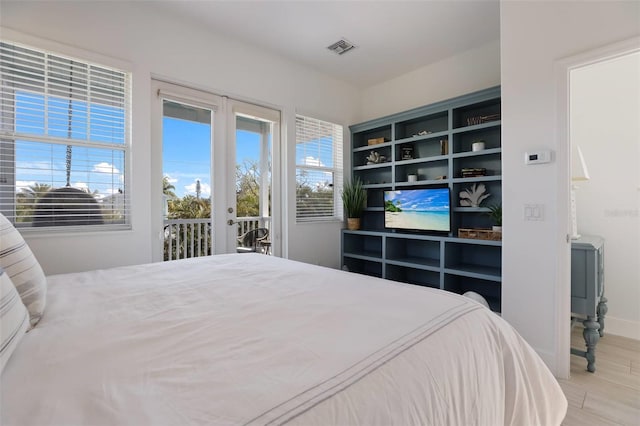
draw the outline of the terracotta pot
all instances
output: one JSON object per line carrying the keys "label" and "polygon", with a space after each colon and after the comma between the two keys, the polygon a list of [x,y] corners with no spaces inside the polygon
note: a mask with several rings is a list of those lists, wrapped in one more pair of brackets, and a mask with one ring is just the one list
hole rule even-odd
{"label": "terracotta pot", "polygon": [[360,228],[360,218],[348,218],[347,221],[347,229],[350,230],[359,230]]}

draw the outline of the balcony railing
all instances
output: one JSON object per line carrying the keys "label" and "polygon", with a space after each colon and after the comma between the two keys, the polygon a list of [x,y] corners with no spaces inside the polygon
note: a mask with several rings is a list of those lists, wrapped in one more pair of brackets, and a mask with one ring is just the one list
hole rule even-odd
{"label": "balcony railing", "polygon": [[[205,218],[203,219],[164,219],[164,260],[172,260],[211,255],[212,249],[211,218]],[[261,227],[270,229],[270,217],[241,217],[236,219],[237,225],[237,236],[240,237],[250,230]]]}

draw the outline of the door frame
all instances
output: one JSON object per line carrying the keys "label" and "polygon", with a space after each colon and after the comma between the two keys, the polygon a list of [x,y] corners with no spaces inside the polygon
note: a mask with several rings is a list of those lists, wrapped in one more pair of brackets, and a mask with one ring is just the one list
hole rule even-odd
{"label": "door frame", "polygon": [[[226,123],[224,119],[225,103],[223,97],[200,90],[159,79],[152,78],[151,83],[151,174],[151,188],[150,192],[151,210],[150,218],[152,223],[151,236],[155,242],[152,246],[152,262],[163,261],[163,252],[162,245],[164,237],[163,199],[161,185],[163,174],[163,128],[162,124],[163,114],[163,105],[162,98],[193,106],[212,110],[211,124],[212,128],[212,139],[210,164],[213,171],[217,171],[216,162],[216,155],[214,145],[216,140],[224,140]],[[213,190],[215,176],[210,173],[212,185],[211,203],[212,227],[210,238],[217,234],[216,224],[212,220],[223,215],[214,213],[213,207],[220,204],[226,195],[217,193],[226,190],[227,187]],[[222,243],[212,240],[214,249]],[[222,159],[225,153],[221,153]]]}
{"label": "door frame", "polygon": [[570,360],[571,332],[569,322],[571,311],[570,237],[571,231],[570,189],[571,183],[571,156],[570,107],[570,79],[571,71],[601,62],[608,61],[632,53],[640,51],[640,36],[629,39],[558,60],[555,64],[557,123],[556,131],[558,171],[557,178],[557,200],[559,231],[563,230],[567,237],[566,244],[560,244],[557,248],[558,257],[557,282],[555,298],[556,347],[555,362],[556,368],[555,375],[559,378],[568,378],[570,374]]}
{"label": "door frame", "polygon": [[[227,139],[226,161],[227,169],[227,176],[235,181],[236,151],[236,113],[249,116],[261,121],[273,122],[271,152],[271,213],[270,230],[271,254],[280,257],[282,253],[282,212],[281,207],[282,203],[281,196],[282,192],[281,163],[282,112],[277,109],[239,100],[225,97]],[[234,191],[227,191],[226,206],[225,210],[227,214],[225,221],[231,220],[235,221],[236,215],[236,199]],[[237,244],[236,237],[236,226],[234,223],[232,232],[227,233],[227,252],[235,250]],[[229,206],[234,208],[233,212],[228,211]]]}
{"label": "door frame", "polygon": [[[213,254],[219,254],[235,252],[236,244],[235,226],[230,230],[227,221],[235,218],[235,172],[235,130],[235,112],[254,116],[274,122],[271,158],[272,191],[271,210],[271,255],[282,256],[283,248],[282,227],[284,210],[282,206],[283,187],[282,168],[282,111],[274,107],[259,105],[238,99],[234,99],[158,78],[151,78],[151,163],[150,168],[151,180],[150,203],[151,236],[156,243],[152,244],[152,262],[163,261],[162,242],[164,238],[163,219],[163,203],[161,185],[163,173],[162,166],[162,143],[157,143],[163,136],[162,123],[163,111],[160,96],[194,106],[212,109],[213,144],[211,148],[212,216],[212,232],[216,235],[224,234],[226,238],[214,240]],[[234,212],[229,213],[227,207],[233,206]],[[225,182],[225,185],[216,185],[215,182]]]}

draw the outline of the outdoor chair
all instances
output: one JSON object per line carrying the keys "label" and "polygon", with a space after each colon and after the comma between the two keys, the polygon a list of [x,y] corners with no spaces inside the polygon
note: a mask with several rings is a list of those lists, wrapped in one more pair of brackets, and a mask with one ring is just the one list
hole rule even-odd
{"label": "outdoor chair", "polygon": [[263,247],[261,243],[264,241],[266,241],[269,235],[269,230],[265,228],[257,228],[250,230],[238,238],[238,243],[237,252],[239,253],[262,252]]}

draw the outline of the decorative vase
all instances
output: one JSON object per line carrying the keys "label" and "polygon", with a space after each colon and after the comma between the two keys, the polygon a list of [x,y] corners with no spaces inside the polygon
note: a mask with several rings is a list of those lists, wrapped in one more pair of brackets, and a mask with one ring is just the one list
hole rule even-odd
{"label": "decorative vase", "polygon": [[360,228],[360,218],[348,218],[347,221],[347,229],[350,230],[359,230]]}
{"label": "decorative vase", "polygon": [[479,151],[483,151],[485,148],[485,142],[480,140],[472,143],[472,151],[476,152]]}

